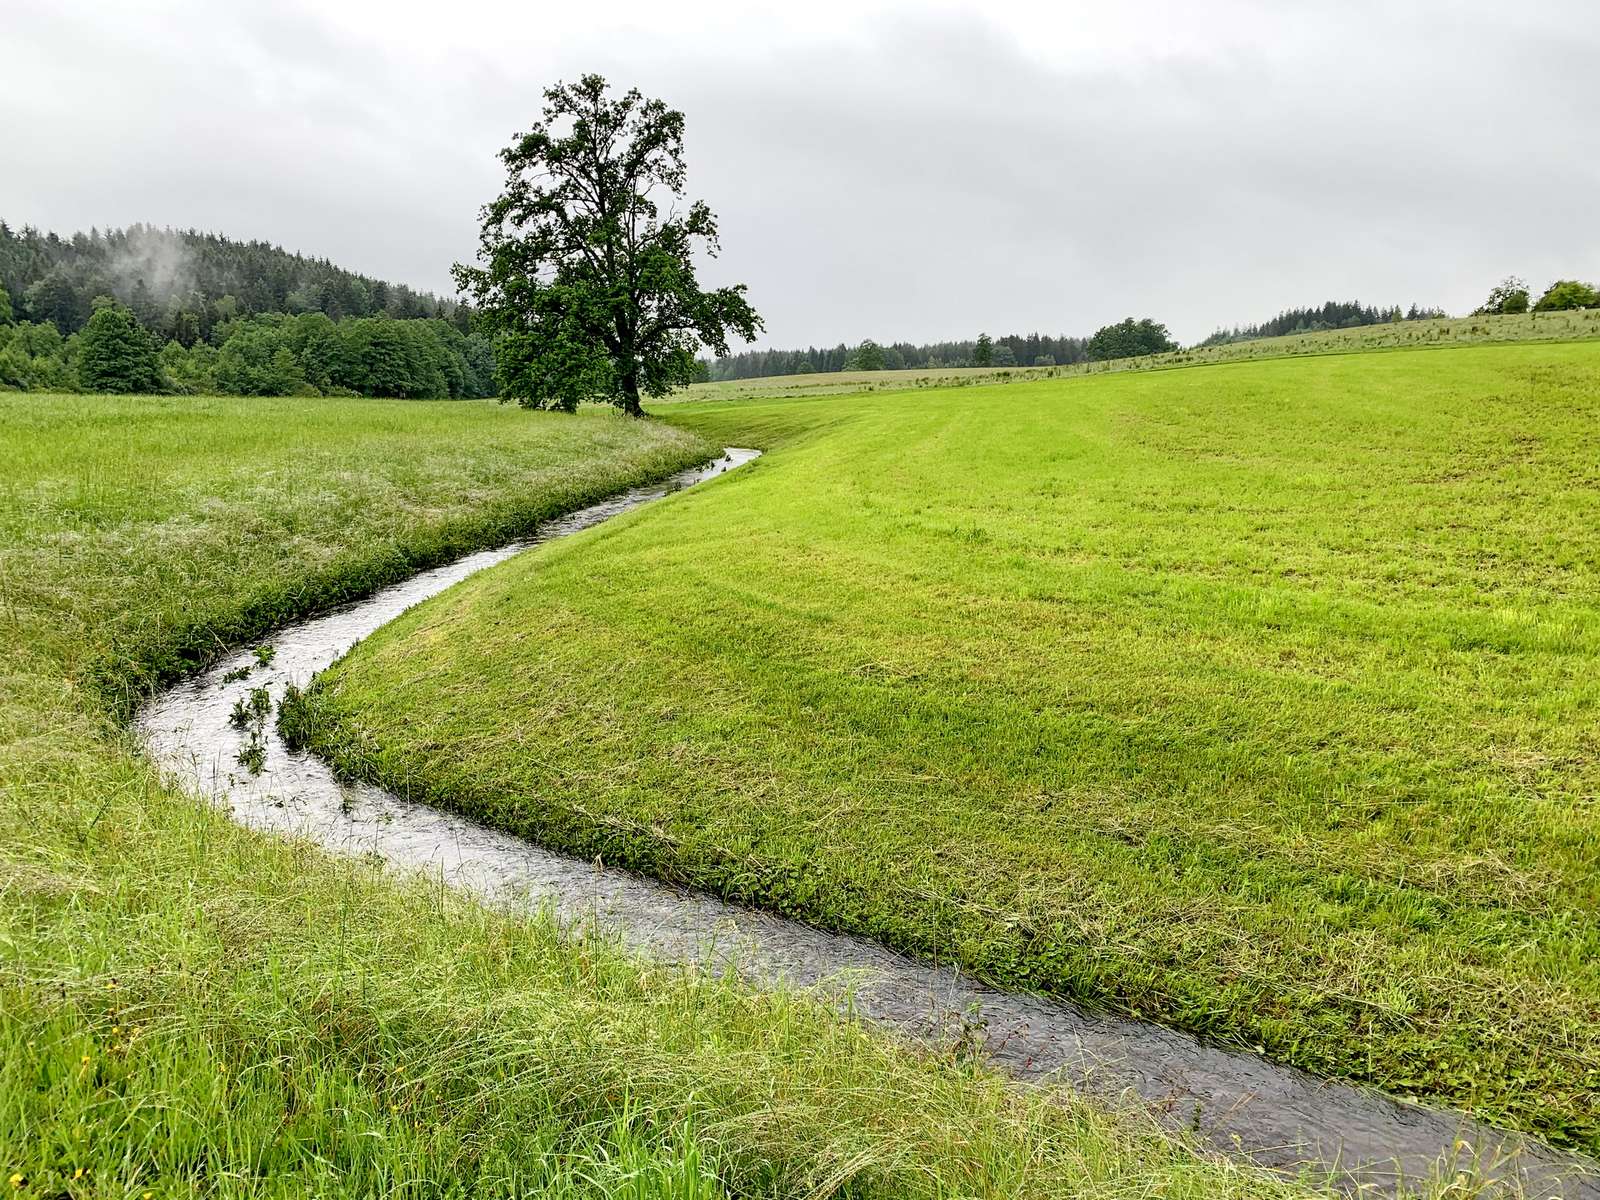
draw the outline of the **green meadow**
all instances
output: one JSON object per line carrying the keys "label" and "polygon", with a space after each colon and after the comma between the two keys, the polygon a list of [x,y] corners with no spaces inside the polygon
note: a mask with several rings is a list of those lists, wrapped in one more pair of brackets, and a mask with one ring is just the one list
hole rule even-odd
{"label": "green meadow", "polygon": [[424,604],[362,644],[312,692],[310,739],[342,768],[577,854],[593,855],[941,961],[955,959],[984,978],[1166,1022],[1315,1071],[1452,1106],[1569,1145],[1600,1151],[1600,720],[1600,474],[1600,343],[1336,355],[843,397],[686,401],[659,409],[676,429],[768,452],[744,471],[503,564]]}
{"label": "green meadow", "polygon": [[594,934],[568,934],[548,920],[493,911],[428,883],[239,828],[215,808],[163,786],[126,731],[125,717],[148,689],[284,623],[466,551],[525,533],[547,517],[703,458],[711,447],[694,433],[590,411],[571,418],[468,402],[0,395],[0,1147],[0,1188],[19,1196],[523,1196],[695,1200],[717,1197],[1292,1197],[1312,1190],[1196,1155],[1136,1118],[1116,1118],[1064,1094],[1013,1088],[952,1053],[914,1053],[866,1032],[803,995],[750,991],[731,981],[631,960]]}

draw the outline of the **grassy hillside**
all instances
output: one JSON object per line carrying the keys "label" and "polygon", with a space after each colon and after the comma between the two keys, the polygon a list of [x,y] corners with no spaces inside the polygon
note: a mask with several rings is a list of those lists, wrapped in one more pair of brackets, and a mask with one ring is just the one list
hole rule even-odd
{"label": "grassy hillside", "polygon": [[318,692],[322,746],[344,766],[545,841],[966,965],[990,979],[1084,999],[1249,1045],[1312,1070],[1446,1103],[1567,1143],[1600,1150],[1600,824],[1600,569],[1600,343],[1341,356],[864,398],[674,405],[671,419],[710,438],[771,447],[742,477],[507,563],[416,610],[357,649]]}
{"label": "grassy hillside", "polygon": [[524,1195],[694,1200],[723,1196],[1286,1196],[1305,1192],[1193,1156],[1164,1139],[1071,1102],[1014,1091],[958,1062],[911,1056],[804,1001],[626,961],[593,938],[567,939],[545,922],[496,914],[425,884],[237,828],[221,813],[162,787],[115,719],[147,684],[290,616],[366,590],[442,557],[525,530],[540,518],[702,457],[707,446],[689,434],[596,413],[567,418],[474,404],[0,396],[0,961],[0,1177],[15,1196]]}
{"label": "grassy hillside", "polygon": [[1124,371],[1140,371],[1285,357],[1514,342],[1579,340],[1600,337],[1600,309],[1423,320],[1274,337],[1128,359],[1053,367],[982,368],[978,367],[948,367],[868,372],[838,372],[769,377],[695,384],[676,398],[698,401],[834,394],[1037,381]]}

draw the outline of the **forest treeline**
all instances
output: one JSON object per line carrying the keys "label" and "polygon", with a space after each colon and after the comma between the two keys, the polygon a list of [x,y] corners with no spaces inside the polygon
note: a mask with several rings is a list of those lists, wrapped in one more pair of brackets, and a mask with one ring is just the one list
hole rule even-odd
{"label": "forest treeline", "polygon": [[1289,309],[1260,324],[1217,330],[1198,344],[1203,347],[1241,341],[1413,320],[1441,319],[1449,315],[1441,309],[1412,304],[1409,308],[1371,306],[1355,301],[1329,301],[1319,306]]}
{"label": "forest treeline", "polygon": [[[280,395],[365,395],[416,398],[474,397],[496,395],[494,346],[474,325],[471,307],[260,242],[138,225],[65,237],[0,222],[0,388],[39,391],[91,390]],[[1034,333],[923,343],[873,341],[797,350],[752,350],[700,363],[700,379],[729,380],[808,373],[961,367],[1045,367],[1157,353],[1176,348],[1164,325],[1131,317],[1084,337]],[[1260,324],[1216,330],[1200,346],[1448,315],[1436,308],[1365,305],[1356,301],[1289,309]],[[1600,306],[1594,285],[1559,279],[1536,298],[1525,282],[1512,276],[1493,289],[1479,314]]]}
{"label": "forest treeline", "polygon": [[[859,344],[800,350],[756,350],[728,356],[707,364],[703,373],[708,380],[729,380],[827,371],[959,367],[1057,366],[1113,357],[1136,356],[1178,348],[1161,324],[1129,319],[1085,337],[1030,334],[922,344],[900,343],[881,346],[869,339]],[[1259,325],[1219,330],[1203,341],[1203,345],[1406,320],[1434,319],[1448,315],[1440,310],[1413,305],[1408,309],[1331,301],[1320,306],[1288,310]]]}
{"label": "forest treeline", "polygon": [[90,231],[65,238],[28,227],[16,231],[0,220],[0,287],[7,291],[16,319],[51,323],[65,336],[86,326],[98,297],[110,296],[127,306],[148,331],[186,346],[210,337],[215,326],[239,317],[265,313],[321,312],[334,319],[386,315],[396,319],[443,318],[467,331],[471,313],[455,302],[360,274],[259,241],[243,242],[193,230],[180,231],[135,224],[123,230]]}
{"label": "forest treeline", "polygon": [[495,394],[493,350],[487,339],[471,331],[471,311],[465,306],[258,242],[238,242],[215,235],[138,226],[64,237],[27,228],[16,232],[0,221],[0,387],[34,391],[180,392],[261,395],[372,395],[417,398],[475,397]]}
{"label": "forest treeline", "polygon": [[423,399],[484,397],[495,394],[493,351],[486,338],[463,332],[443,319],[397,319],[386,316],[334,319],[321,312],[297,314],[268,313],[234,319],[214,327],[212,339],[185,346],[173,339],[163,344],[137,320],[131,308],[103,297],[83,329],[65,338],[51,321],[0,323],[0,387],[22,391],[337,396],[357,395]]}
{"label": "forest treeline", "polygon": [[[903,342],[881,345],[869,339],[856,345],[841,344],[831,347],[808,347],[802,350],[754,350],[720,358],[708,364],[704,377],[714,381],[831,371],[952,367],[981,365],[1004,366],[1054,366],[1086,361],[1090,338],[1033,333],[988,339],[983,335],[975,339],[917,344]],[[981,342],[988,341],[991,355],[989,363],[979,363]]]}

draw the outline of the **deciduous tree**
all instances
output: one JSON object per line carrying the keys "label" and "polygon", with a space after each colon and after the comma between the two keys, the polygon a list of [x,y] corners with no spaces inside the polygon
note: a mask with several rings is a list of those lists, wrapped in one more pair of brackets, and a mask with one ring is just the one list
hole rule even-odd
{"label": "deciduous tree", "polygon": [[1593,285],[1574,280],[1559,280],[1552,284],[1534,306],[1535,311],[1556,311],[1600,306],[1600,294]]}
{"label": "deciduous tree", "polygon": [[1485,302],[1477,311],[1478,314],[1492,314],[1525,313],[1529,310],[1530,294],[1526,284],[1520,279],[1514,276],[1509,276],[1493,288]]}
{"label": "deciduous tree", "polygon": [[1129,317],[1116,324],[1103,327],[1088,342],[1087,355],[1092,360],[1104,360],[1147,355],[1176,349],[1177,345],[1171,340],[1166,327],[1147,318],[1139,320]]}
{"label": "deciduous tree", "polygon": [[573,410],[582,399],[604,399],[637,416],[642,395],[662,395],[693,380],[700,345],[726,356],[730,332],[749,340],[762,326],[741,284],[703,291],[695,275],[695,250],[714,256],[718,249],[716,218],[702,201],[680,210],[675,201],[684,195],[683,114],[634,90],[614,99],[599,74],[548,89],[542,119],[500,153],[508,174],[504,193],[483,209],[478,266],[456,265],[457,284],[479,305],[480,319],[495,338],[500,392],[528,407]]}

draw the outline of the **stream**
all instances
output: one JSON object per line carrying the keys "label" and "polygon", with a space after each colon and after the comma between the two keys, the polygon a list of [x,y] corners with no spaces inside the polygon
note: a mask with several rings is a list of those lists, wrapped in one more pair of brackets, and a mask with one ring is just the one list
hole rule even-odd
{"label": "stream", "polygon": [[758,451],[729,448],[721,459],[551,521],[530,538],[458,560],[262,639],[276,651],[265,666],[246,648],[160,694],[141,709],[134,724],[153,761],[175,782],[226,807],[246,826],[306,838],[341,854],[375,853],[400,868],[421,870],[495,902],[548,906],[565,922],[596,920],[635,953],[674,963],[728,963],[756,982],[850,991],[853,1013],[900,1036],[941,1044],[977,1037],[989,1062],[1019,1079],[1061,1081],[1114,1106],[1141,1105],[1169,1128],[1186,1130],[1207,1147],[1275,1169],[1333,1171],[1344,1191],[1381,1194],[1472,1166],[1535,1197],[1600,1197],[1600,1165],[1483,1125],[1459,1114],[1397,1101],[1375,1092],[1327,1080],[1146,1022],[1086,1011],[1068,1002],[993,990],[955,968],[908,960],[872,942],[823,931],[614,869],[550,853],[528,842],[370,786],[340,783],[320,758],[288,748],[267,721],[262,770],[252,776],[236,759],[246,736],[229,723],[234,703],[264,685],[276,705],[288,683],[304,686],[362,639],[421,601],[511,556],[735,469],[758,456]]}

